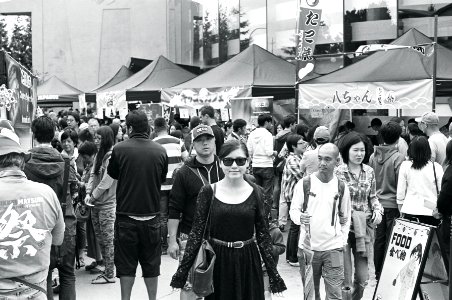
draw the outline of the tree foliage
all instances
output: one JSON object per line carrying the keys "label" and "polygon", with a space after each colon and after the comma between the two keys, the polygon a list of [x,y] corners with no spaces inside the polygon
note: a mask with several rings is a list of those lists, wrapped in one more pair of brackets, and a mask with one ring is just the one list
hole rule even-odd
{"label": "tree foliage", "polygon": [[10,43],[9,44],[10,55],[28,69],[32,71],[32,41],[31,22],[30,17],[17,16],[17,21],[14,25]]}
{"label": "tree foliage", "polygon": [[9,40],[8,33],[6,29],[6,25],[5,20],[6,19],[2,18],[0,20],[0,50],[5,50],[3,51],[9,52],[10,51],[9,46]]}

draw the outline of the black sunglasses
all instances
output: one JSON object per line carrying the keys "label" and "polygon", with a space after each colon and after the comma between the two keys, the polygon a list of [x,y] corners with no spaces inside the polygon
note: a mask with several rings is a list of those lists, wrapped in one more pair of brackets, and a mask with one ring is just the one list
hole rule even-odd
{"label": "black sunglasses", "polygon": [[242,157],[237,157],[239,158],[223,158],[223,160],[222,160],[224,165],[230,167],[228,166],[232,166],[235,160],[237,166],[244,166],[246,163],[247,159]]}

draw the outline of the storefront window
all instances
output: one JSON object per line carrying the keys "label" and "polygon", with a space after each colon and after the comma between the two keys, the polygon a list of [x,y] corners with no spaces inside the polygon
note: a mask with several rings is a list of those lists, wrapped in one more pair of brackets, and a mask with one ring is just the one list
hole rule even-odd
{"label": "storefront window", "polygon": [[240,43],[239,4],[239,0],[220,0],[218,8],[219,24],[219,62],[222,63],[240,52]]}
{"label": "storefront window", "polygon": [[399,0],[399,16],[400,22],[399,31],[400,29],[399,35],[413,28],[415,28],[429,37],[434,38],[434,16],[438,14],[438,42],[442,45],[452,50],[452,28],[450,24],[452,21],[452,4],[450,1],[440,0],[420,0],[416,1],[408,0]]}
{"label": "storefront window", "polygon": [[344,0],[344,7],[345,48],[345,51],[356,51],[359,46],[369,44],[383,44],[388,43],[397,38],[397,0]]}
{"label": "storefront window", "polygon": [[251,44],[255,44],[260,46],[263,48],[267,48],[267,33],[266,0],[240,0],[240,52],[247,48]]}

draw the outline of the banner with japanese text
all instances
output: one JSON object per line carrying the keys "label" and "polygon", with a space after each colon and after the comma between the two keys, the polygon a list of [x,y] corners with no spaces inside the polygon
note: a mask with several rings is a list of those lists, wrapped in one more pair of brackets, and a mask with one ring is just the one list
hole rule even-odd
{"label": "banner with japanese text", "polygon": [[305,68],[308,63],[314,63],[313,55],[314,53],[317,37],[320,33],[321,17],[321,9],[316,8],[319,1],[306,1],[306,3],[302,0],[300,0],[297,23],[296,34],[296,53],[295,58],[297,61],[297,67],[296,71],[297,75],[297,81],[309,73],[313,69],[308,68],[309,71],[301,72],[304,75],[300,75],[299,70]]}
{"label": "banner with japanese text", "polygon": [[251,96],[251,86],[239,86],[237,87],[227,87],[193,89],[185,89],[180,91],[166,90],[161,90],[161,98],[162,102],[171,107],[185,107],[198,109],[205,105],[209,105],[216,109],[224,109],[229,105],[230,99],[238,97],[247,97]]}
{"label": "banner with japanese text", "polygon": [[381,275],[373,298],[375,300],[391,300],[395,299],[402,300],[413,300],[421,279],[425,262],[430,244],[431,236],[433,228],[423,224],[410,222],[402,219],[397,219],[394,224],[389,240]]}
{"label": "banner with japanese text", "polygon": [[426,109],[430,110],[432,106],[433,82],[431,79],[390,82],[362,82],[338,83],[299,84],[299,109],[311,109],[315,108],[322,109],[330,108],[339,109]]}

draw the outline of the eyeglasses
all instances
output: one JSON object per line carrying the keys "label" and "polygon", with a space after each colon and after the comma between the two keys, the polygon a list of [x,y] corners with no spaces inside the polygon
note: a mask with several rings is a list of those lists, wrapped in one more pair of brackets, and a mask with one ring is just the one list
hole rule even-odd
{"label": "eyeglasses", "polygon": [[244,166],[246,163],[247,159],[242,157],[237,157],[239,158],[225,158],[222,160],[224,165],[230,167],[228,166],[232,166],[235,161],[236,163],[236,165],[239,166]]}

